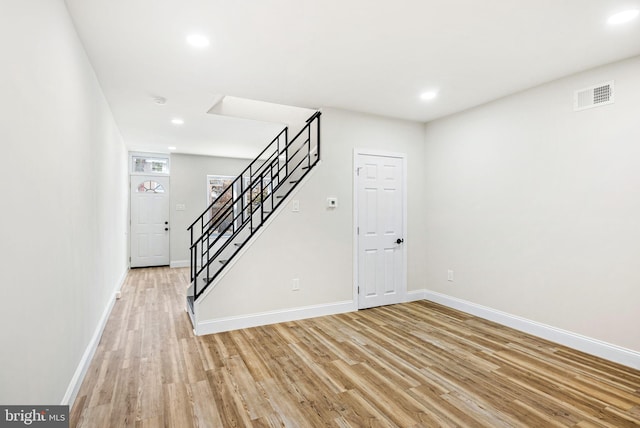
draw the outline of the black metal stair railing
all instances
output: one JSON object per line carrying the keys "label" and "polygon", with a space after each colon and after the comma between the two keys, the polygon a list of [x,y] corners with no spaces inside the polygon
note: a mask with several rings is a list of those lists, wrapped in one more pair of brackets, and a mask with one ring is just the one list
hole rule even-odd
{"label": "black metal stair railing", "polygon": [[231,261],[282,203],[298,184],[313,168],[320,160],[320,114],[318,110],[307,120],[305,126],[288,142],[288,128],[284,128],[271,142],[247,167],[206,209],[189,227],[191,243],[190,248],[190,272],[191,284],[188,301],[193,311],[193,303],[210,285],[222,271],[225,265]]}

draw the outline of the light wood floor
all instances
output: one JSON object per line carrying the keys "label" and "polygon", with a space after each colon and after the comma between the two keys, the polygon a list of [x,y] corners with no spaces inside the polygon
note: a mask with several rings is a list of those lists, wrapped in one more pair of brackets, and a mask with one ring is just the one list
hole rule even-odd
{"label": "light wood floor", "polygon": [[240,426],[343,427],[395,426],[408,427],[460,426],[517,427],[577,426],[582,427],[623,427],[640,425],[640,372],[577,352],[436,304],[424,301],[194,338],[183,304],[188,269],[133,269],[112,314],[71,413],[71,427],[233,427]]}

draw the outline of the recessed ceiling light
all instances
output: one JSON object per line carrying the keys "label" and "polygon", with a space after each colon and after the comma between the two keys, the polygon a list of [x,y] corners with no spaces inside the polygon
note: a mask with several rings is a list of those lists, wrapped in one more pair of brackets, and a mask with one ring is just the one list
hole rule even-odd
{"label": "recessed ceiling light", "polygon": [[187,43],[194,47],[199,48],[203,48],[208,47],[210,43],[209,39],[205,36],[200,34],[192,34],[186,37],[186,39]]}
{"label": "recessed ceiling light", "polygon": [[184,124],[184,120],[180,118],[173,118],[171,121],[172,124],[177,125],[182,125]]}
{"label": "recessed ceiling light", "polygon": [[432,91],[428,91],[421,94],[420,97],[423,100],[432,100],[436,98],[437,96],[437,91],[433,90]]}
{"label": "recessed ceiling light", "polygon": [[173,150],[171,151],[178,149],[174,146],[170,146],[169,145],[168,150]]}
{"label": "recessed ceiling light", "polygon": [[620,24],[625,23],[634,19],[640,15],[640,9],[631,9],[633,10],[628,10],[620,12],[610,16],[607,21],[609,25],[616,25]]}

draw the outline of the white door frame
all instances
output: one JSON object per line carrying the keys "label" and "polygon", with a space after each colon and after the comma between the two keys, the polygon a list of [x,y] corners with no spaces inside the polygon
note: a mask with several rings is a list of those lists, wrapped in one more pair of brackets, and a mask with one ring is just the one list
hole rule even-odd
{"label": "white door frame", "polygon": [[371,149],[354,148],[353,163],[353,265],[353,293],[354,305],[358,310],[360,307],[358,290],[359,278],[358,274],[359,270],[358,219],[359,210],[358,199],[358,158],[362,155],[367,155],[399,158],[402,160],[403,174],[402,178],[403,182],[402,198],[403,212],[403,230],[402,230],[404,242],[400,248],[403,253],[402,280],[401,284],[404,294],[405,302],[407,298],[407,244],[409,240],[407,238],[407,155],[404,153],[393,152]]}

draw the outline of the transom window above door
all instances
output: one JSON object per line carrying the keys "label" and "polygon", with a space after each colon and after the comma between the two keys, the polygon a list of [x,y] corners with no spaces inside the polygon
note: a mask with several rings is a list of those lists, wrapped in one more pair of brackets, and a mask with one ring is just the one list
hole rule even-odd
{"label": "transom window above door", "polygon": [[170,175],[170,159],[168,155],[160,154],[134,153],[130,153],[130,175]]}

